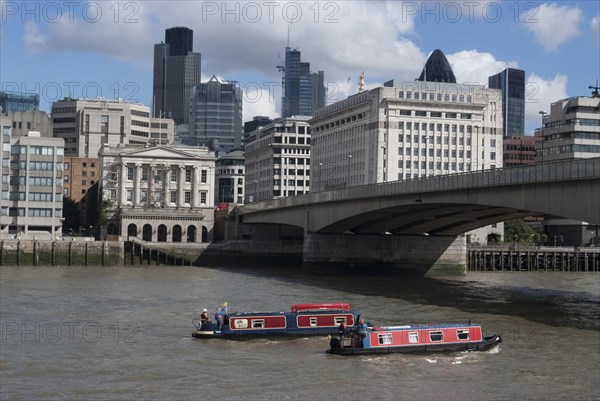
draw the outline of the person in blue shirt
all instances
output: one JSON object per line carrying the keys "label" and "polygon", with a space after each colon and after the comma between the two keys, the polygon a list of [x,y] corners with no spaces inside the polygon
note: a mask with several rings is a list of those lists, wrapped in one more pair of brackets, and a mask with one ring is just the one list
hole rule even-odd
{"label": "person in blue shirt", "polygon": [[368,331],[367,325],[362,318],[359,320],[358,329],[358,334],[361,341],[362,342],[366,336],[367,334],[367,329]]}
{"label": "person in blue shirt", "polygon": [[218,326],[218,330],[221,330],[223,326],[225,317],[225,312],[223,309],[217,308],[217,313],[216,311],[215,318]]}

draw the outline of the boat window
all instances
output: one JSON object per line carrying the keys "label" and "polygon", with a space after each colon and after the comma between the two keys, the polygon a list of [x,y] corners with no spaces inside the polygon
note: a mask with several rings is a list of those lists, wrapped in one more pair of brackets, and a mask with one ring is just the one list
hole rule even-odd
{"label": "boat window", "polygon": [[392,344],[392,334],[390,333],[386,333],[382,334],[378,334],[378,343],[381,345],[387,345]]}
{"label": "boat window", "polygon": [[430,335],[430,339],[432,342],[441,341],[443,340],[443,333],[440,331],[433,331],[429,333]]}
{"label": "boat window", "polygon": [[470,338],[469,330],[457,330],[457,338],[460,340],[469,340]]}
{"label": "boat window", "polygon": [[252,328],[264,328],[264,323],[265,323],[264,319],[252,319]]}
{"label": "boat window", "polygon": [[311,317],[310,320],[310,326],[317,326],[317,318],[315,317]]}
{"label": "boat window", "polygon": [[418,343],[418,332],[410,332],[408,333],[409,343]]}
{"label": "boat window", "polygon": [[342,323],[342,322],[346,322],[346,317],[334,317],[334,321],[335,325],[338,325]]}

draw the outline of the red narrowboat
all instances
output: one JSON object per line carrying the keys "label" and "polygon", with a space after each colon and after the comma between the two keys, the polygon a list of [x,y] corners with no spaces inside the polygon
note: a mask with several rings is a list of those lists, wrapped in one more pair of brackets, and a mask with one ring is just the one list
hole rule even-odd
{"label": "red narrowboat", "polygon": [[212,338],[241,339],[263,337],[300,337],[314,335],[326,335],[338,333],[339,327],[343,321],[348,327],[354,326],[358,320],[358,312],[351,310],[349,303],[309,303],[305,304],[293,304],[290,312],[242,312],[228,313],[225,309],[218,309],[222,317],[219,321],[215,315],[215,321],[207,320],[194,320],[193,323],[196,329],[191,335],[196,338]]}
{"label": "red narrowboat", "polygon": [[333,337],[330,341],[330,348],[326,353],[340,355],[366,355],[396,353],[438,352],[487,350],[502,342],[501,336],[497,335],[483,337],[481,325],[469,323],[463,324],[415,325],[367,328],[366,333],[350,336],[341,339]]}

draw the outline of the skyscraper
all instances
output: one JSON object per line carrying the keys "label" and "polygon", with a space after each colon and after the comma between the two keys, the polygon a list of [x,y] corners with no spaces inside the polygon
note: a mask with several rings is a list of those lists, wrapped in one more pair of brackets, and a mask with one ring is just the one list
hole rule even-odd
{"label": "skyscraper", "polygon": [[153,117],[162,117],[172,118],[176,124],[189,124],[189,110],[190,94],[193,86],[201,83],[201,53],[193,53],[193,30],[183,27],[175,27],[166,30],[165,37],[165,43],[155,44],[154,49],[153,103]]}
{"label": "skyscraper", "polygon": [[324,72],[310,73],[310,63],[301,61],[301,52],[296,49],[292,50],[290,47],[286,47],[283,84],[282,111],[282,117],[285,118],[296,115],[312,116],[314,111],[325,106],[326,90],[324,83]]}
{"label": "skyscraper", "polygon": [[519,135],[524,135],[524,124],[525,102],[524,98],[525,88],[525,72],[518,69],[508,68],[503,71],[495,75],[489,77],[489,88],[494,89],[500,89],[502,93],[503,125],[503,130],[504,136]]}
{"label": "skyscraper", "polygon": [[180,138],[184,144],[195,145],[203,145],[220,154],[228,152],[235,148],[241,148],[242,126],[242,91],[237,81],[223,81],[214,76],[206,83],[202,83],[193,87],[191,96],[190,115],[190,125],[189,136]]}

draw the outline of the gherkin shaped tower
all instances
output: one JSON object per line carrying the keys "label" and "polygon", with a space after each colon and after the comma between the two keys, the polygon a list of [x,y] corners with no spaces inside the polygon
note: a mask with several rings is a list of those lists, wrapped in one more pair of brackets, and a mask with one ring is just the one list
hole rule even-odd
{"label": "gherkin shaped tower", "polygon": [[456,83],[456,79],[452,69],[446,57],[442,51],[437,48],[430,56],[427,61],[421,74],[417,80],[420,81],[439,82],[452,83]]}

